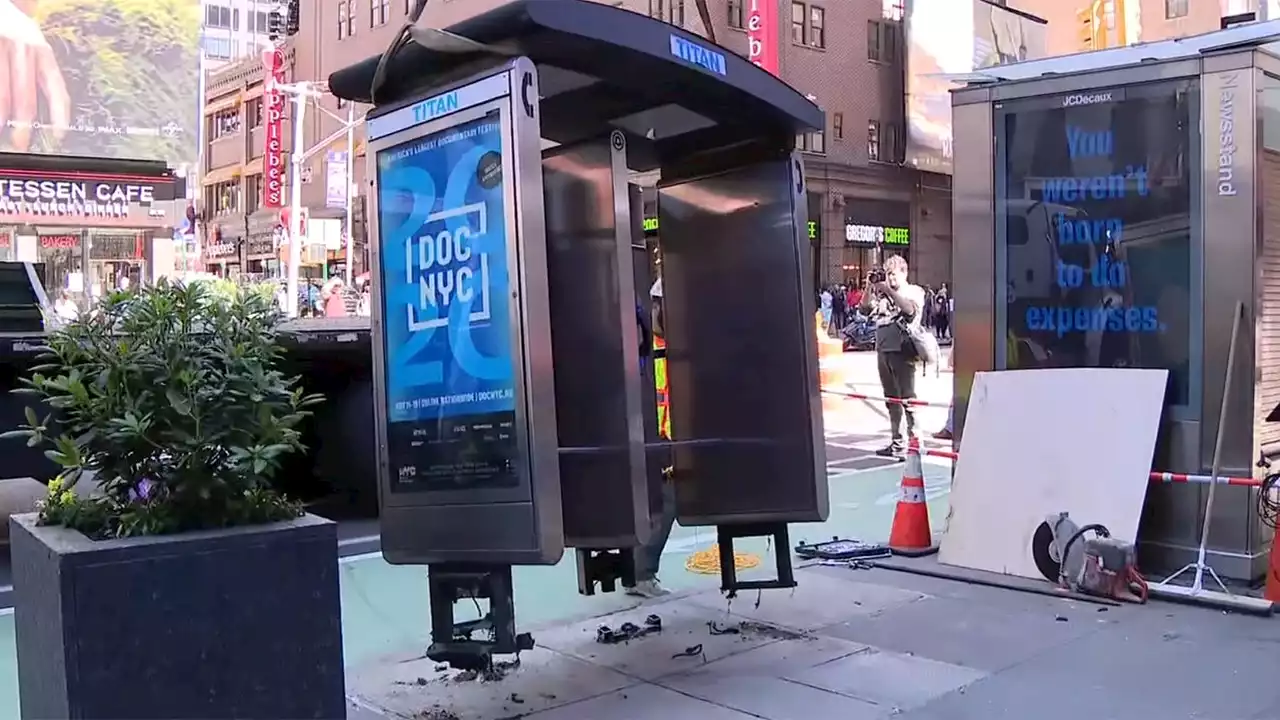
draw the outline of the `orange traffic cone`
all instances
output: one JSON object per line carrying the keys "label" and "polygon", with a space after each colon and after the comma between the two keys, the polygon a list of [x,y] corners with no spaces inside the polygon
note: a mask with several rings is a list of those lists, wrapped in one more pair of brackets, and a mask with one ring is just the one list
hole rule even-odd
{"label": "orange traffic cone", "polygon": [[923,476],[919,440],[913,437],[909,444],[901,482],[901,493],[896,508],[889,540],[890,549],[893,554],[908,557],[920,557],[937,552],[937,546],[933,544]]}
{"label": "orange traffic cone", "polygon": [[1280,546],[1280,528],[1278,528],[1273,538],[1273,543],[1270,551],[1264,595],[1265,599],[1272,602],[1280,602]]}

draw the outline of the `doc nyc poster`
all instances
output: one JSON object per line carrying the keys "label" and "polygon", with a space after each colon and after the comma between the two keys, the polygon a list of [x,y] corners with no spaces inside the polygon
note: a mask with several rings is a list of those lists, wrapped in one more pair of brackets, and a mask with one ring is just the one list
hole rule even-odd
{"label": "doc nyc poster", "polygon": [[497,112],[384,150],[377,157],[386,393],[392,491],[460,490],[514,486],[518,481],[514,379],[517,361],[512,352],[513,335],[508,301],[512,281],[508,267],[506,230],[501,125]]}

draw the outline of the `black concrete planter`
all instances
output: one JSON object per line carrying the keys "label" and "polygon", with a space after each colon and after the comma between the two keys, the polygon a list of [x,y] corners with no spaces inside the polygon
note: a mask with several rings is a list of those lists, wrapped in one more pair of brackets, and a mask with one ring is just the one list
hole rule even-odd
{"label": "black concrete planter", "polygon": [[36,526],[36,515],[26,514],[11,518],[11,547],[21,712],[23,718],[82,718],[96,720],[345,718],[345,707],[336,525],[313,515],[284,523],[162,537],[94,541],[66,528]]}

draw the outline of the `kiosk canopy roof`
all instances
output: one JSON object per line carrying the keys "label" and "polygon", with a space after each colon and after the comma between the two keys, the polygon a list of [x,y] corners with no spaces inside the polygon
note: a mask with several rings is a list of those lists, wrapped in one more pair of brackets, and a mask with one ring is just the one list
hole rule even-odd
{"label": "kiosk canopy roof", "polygon": [[[547,139],[564,144],[598,133],[606,127],[619,127],[659,143],[679,135],[703,138],[718,146],[767,136],[790,142],[795,134],[823,127],[823,111],[789,85],[735,53],[664,22],[622,9],[584,0],[516,0],[447,28],[447,32],[478,44],[474,50],[461,52],[430,49],[412,41],[400,49],[389,63],[374,115],[415,98],[426,89],[443,86],[502,56],[527,56],[539,66],[543,133]],[[371,86],[380,55],[334,72],[329,79],[329,90],[339,98],[370,104]]]}
{"label": "kiosk canopy roof", "polygon": [[980,85],[1031,80],[1046,76],[1055,76],[1155,62],[1167,62],[1190,59],[1213,53],[1258,48],[1274,53],[1274,47],[1280,38],[1280,20],[1241,25],[1226,29],[1193,36],[995,66],[974,72],[951,76],[953,80],[971,85]]}

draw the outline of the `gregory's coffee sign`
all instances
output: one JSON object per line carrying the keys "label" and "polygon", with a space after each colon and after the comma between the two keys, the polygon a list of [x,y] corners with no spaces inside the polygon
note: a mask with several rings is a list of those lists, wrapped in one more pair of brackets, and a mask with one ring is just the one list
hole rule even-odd
{"label": "gregory's coffee sign", "polygon": [[28,215],[52,217],[85,217],[124,218],[129,216],[131,210],[149,210],[155,201],[172,199],[172,184],[168,182],[151,183],[138,181],[45,179],[37,177],[7,177],[0,170],[0,215]]}

